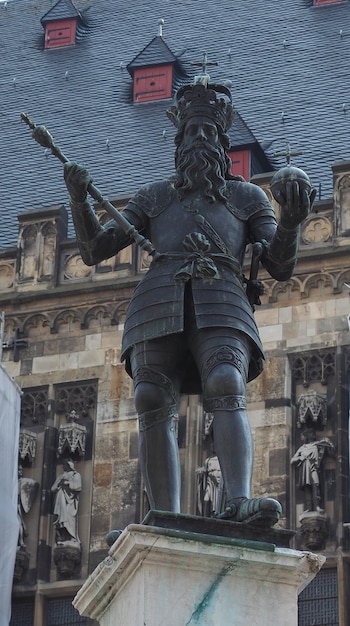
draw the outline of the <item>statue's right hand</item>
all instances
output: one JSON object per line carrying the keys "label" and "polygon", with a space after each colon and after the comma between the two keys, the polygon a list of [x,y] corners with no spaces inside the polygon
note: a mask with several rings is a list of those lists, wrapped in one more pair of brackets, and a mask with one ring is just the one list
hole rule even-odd
{"label": "statue's right hand", "polygon": [[92,178],[86,168],[74,162],[70,161],[64,164],[64,179],[70,196],[73,202],[81,203],[85,201],[89,184],[92,182]]}

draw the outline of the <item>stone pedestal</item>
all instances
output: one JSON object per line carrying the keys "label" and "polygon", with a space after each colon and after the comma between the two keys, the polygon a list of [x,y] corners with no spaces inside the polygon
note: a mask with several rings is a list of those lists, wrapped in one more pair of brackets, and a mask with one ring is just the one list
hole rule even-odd
{"label": "stone pedestal", "polygon": [[97,620],[101,626],[196,626],[217,626],[221,624],[239,626],[266,626],[272,623],[282,626],[297,626],[297,595],[315,576],[324,562],[324,556],[278,547],[271,543],[224,537],[179,530],[135,524],[127,527],[109,550],[109,554],[90,576],[72,602],[80,614]]}

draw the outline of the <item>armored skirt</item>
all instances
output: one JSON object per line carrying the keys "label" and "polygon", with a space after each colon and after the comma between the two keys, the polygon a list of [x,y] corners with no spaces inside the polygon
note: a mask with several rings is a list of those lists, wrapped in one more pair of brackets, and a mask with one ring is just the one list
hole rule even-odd
{"label": "armored skirt", "polygon": [[[131,376],[129,357],[130,351],[135,344],[182,332],[185,326],[184,305],[186,284],[191,287],[196,324],[198,328],[231,328],[246,335],[251,340],[252,350],[248,380],[254,379],[263,369],[263,350],[251,306],[247,298],[240,276],[224,263],[215,259],[218,270],[216,278],[192,278],[187,282],[175,279],[183,261],[165,257],[152,262],[150,269],[135,290],[127,312],[122,347],[122,360],[126,360],[126,369]],[[191,361],[190,371],[186,372],[184,379],[186,383],[182,391],[188,393],[201,393],[199,376],[195,364]]]}

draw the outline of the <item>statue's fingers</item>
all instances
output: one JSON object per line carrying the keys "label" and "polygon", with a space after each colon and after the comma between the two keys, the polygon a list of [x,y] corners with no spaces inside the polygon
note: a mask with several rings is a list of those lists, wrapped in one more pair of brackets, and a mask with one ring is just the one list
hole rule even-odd
{"label": "statue's fingers", "polygon": [[286,184],[286,196],[287,204],[291,207],[295,207],[299,206],[300,200],[300,192],[299,185],[297,181],[288,181]]}
{"label": "statue's fingers", "polygon": [[309,199],[310,203],[310,207],[312,207],[316,197],[317,191],[315,188],[313,188],[310,194]]}
{"label": "statue's fingers", "polygon": [[283,206],[286,202],[286,198],[285,196],[280,189],[274,189],[273,194],[274,198],[279,205]]}

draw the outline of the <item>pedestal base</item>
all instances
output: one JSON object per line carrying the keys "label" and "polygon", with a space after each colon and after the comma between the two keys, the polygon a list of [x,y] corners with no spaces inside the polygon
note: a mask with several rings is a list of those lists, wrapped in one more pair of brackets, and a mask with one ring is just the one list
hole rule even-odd
{"label": "pedestal base", "polygon": [[266,626],[272,623],[282,626],[297,626],[297,595],[315,576],[324,562],[324,556],[277,547],[271,543],[244,540],[142,525],[129,525],[111,548],[108,556],[93,572],[75,597],[73,604],[81,614],[97,620],[101,626],[196,626],[217,626],[221,625],[248,626]]}

